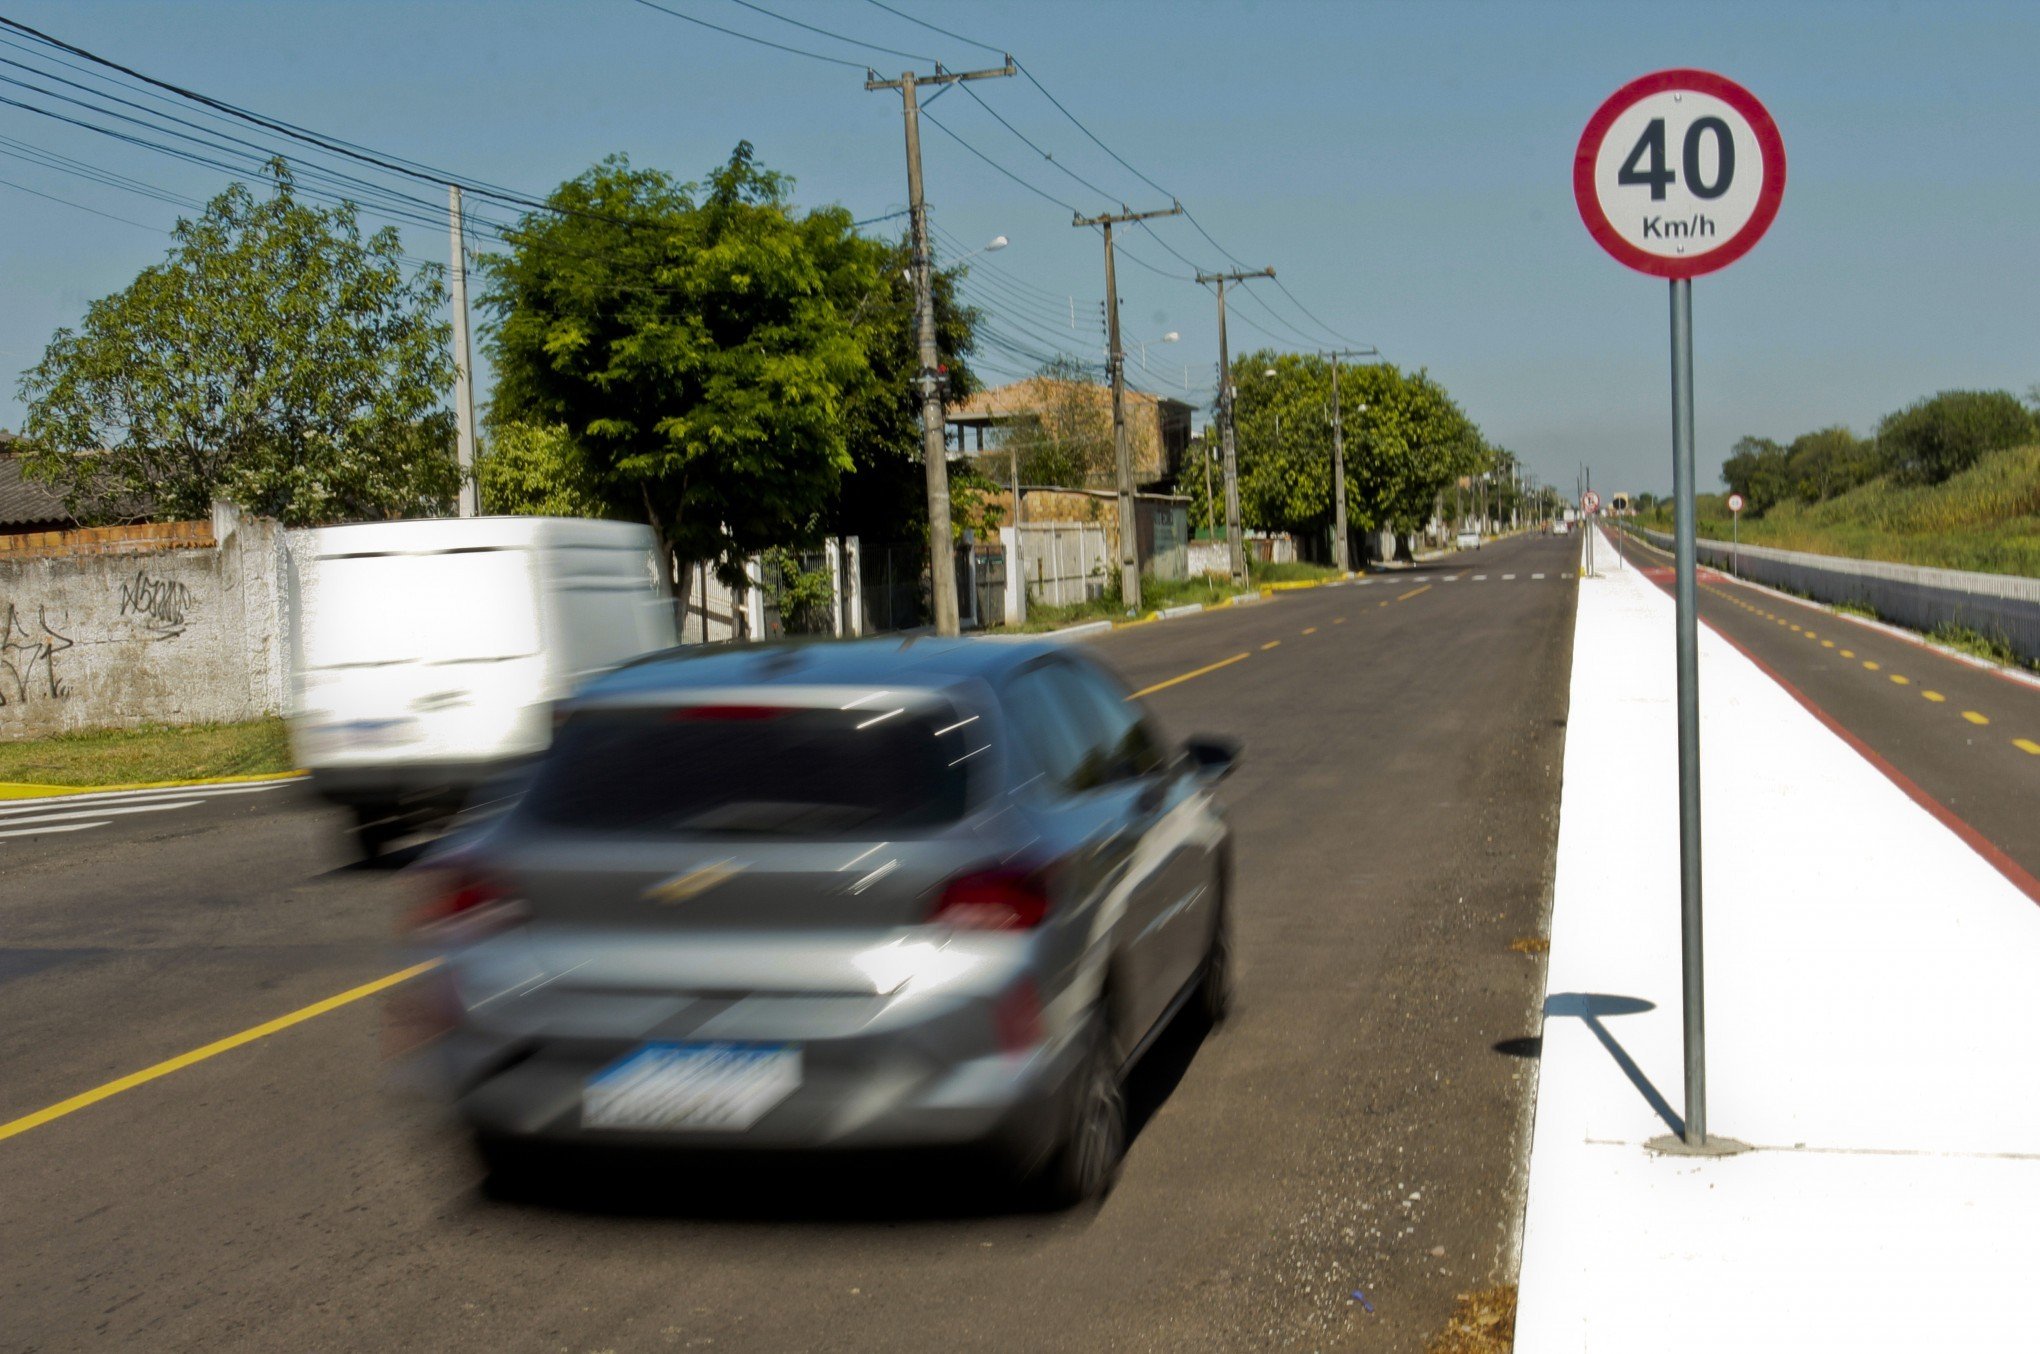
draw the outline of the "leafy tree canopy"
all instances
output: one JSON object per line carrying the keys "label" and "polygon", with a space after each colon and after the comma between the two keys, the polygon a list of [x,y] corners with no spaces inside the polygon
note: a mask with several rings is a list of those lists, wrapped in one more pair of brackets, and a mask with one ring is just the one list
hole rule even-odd
{"label": "leafy tree canopy", "polygon": [[[1430,517],[1437,494],[1460,476],[1488,470],[1494,458],[1475,427],[1440,384],[1423,372],[1406,373],[1384,362],[1340,367],[1340,395],[1345,430],[1348,523],[1355,530],[1389,529],[1406,535]],[[1233,364],[1236,436],[1243,515],[1250,525],[1305,534],[1326,531],[1332,523],[1331,392],[1329,363],[1320,357],[1259,351],[1242,355]]]}
{"label": "leafy tree canopy", "polygon": [[[613,156],[559,189],[509,235],[510,251],[487,260],[488,345],[499,376],[492,410],[499,421],[561,427],[586,464],[586,485],[610,515],[650,522],[682,560],[714,560],[731,581],[742,555],[807,543],[827,529],[861,530],[874,519],[899,529],[908,483],[918,478],[918,413],[910,378],[918,366],[901,246],[858,236],[842,208],[796,211],[788,179],[757,164],[746,143],[702,185],[686,184]],[[967,349],[971,314],[950,303],[937,313],[955,352]],[[941,278],[937,301],[954,294]]]}
{"label": "leafy tree canopy", "polygon": [[2003,391],[1945,391],[1885,417],[1877,434],[1880,448],[1888,468],[1910,482],[1931,484],[1940,482],[1976,463],[1984,453],[2032,441],[2035,435],[2035,418],[2013,394]]}
{"label": "leafy tree canopy", "polygon": [[69,510],[86,520],[119,514],[124,503],[147,502],[164,518],[202,517],[216,498],[295,525],[398,516],[444,509],[458,487],[451,414],[444,405],[453,377],[441,274],[429,266],[407,274],[393,227],[363,237],[352,203],[325,210],[300,203],[280,159],[266,200],[237,183],[211,200],[196,219],[180,219],[166,261],[144,270],[126,290],[92,303],[79,330],[58,330],[38,364],[21,378],[30,474],[63,490]]}
{"label": "leafy tree canopy", "polygon": [[499,423],[490,427],[476,465],[483,513],[600,518],[612,511],[596,486],[585,453],[561,425]]}

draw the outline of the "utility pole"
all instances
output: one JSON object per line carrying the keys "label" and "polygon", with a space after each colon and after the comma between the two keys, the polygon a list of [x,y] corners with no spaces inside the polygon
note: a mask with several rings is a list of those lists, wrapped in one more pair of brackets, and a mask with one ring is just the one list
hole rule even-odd
{"label": "utility pole", "polygon": [[1003,68],[964,72],[946,72],[938,66],[934,75],[918,76],[910,69],[897,80],[880,81],[874,71],[867,71],[866,90],[898,89],[902,95],[916,299],[925,470],[928,502],[931,598],[936,633],[949,637],[959,633],[955,561],[950,536],[949,488],[946,467],[947,440],[932,285],[932,262],[923,185],[918,117],[917,86],[925,84],[947,84],[1014,75],[1017,69],[1009,56]]}
{"label": "utility pole", "polygon": [[1199,271],[1195,276],[1199,284],[1217,284],[1219,355],[1219,393],[1230,570],[1233,584],[1244,589],[1249,580],[1244,548],[1237,478],[1236,440],[1233,413],[1234,392],[1230,370],[1226,328],[1225,285],[1228,281],[1241,283],[1252,277],[1275,277],[1275,269],[1269,267],[1258,271],[1208,274]]}
{"label": "utility pole", "polygon": [[469,336],[461,189],[449,184],[451,257],[450,279],[456,370],[457,462],[461,478],[457,501],[459,517],[475,517],[479,511],[472,370]]}
{"label": "utility pole", "polygon": [[1104,243],[1106,310],[1113,435],[1118,498],[1122,605],[1131,611],[1140,608],[1140,574],[1131,451],[1126,432],[1124,405],[1124,360],[1121,339],[1113,241],[1113,225],[1182,214],[1179,202],[1168,209],[1136,212],[1126,210],[1089,217],[1073,216],[1073,227],[1102,226]]}
{"label": "utility pole", "polygon": [[1339,377],[1339,361],[1342,356],[1378,356],[1378,349],[1370,347],[1356,350],[1334,350],[1328,353],[1331,365],[1334,476],[1333,481],[1334,509],[1334,564],[1342,573],[1351,571],[1348,535],[1345,471]]}

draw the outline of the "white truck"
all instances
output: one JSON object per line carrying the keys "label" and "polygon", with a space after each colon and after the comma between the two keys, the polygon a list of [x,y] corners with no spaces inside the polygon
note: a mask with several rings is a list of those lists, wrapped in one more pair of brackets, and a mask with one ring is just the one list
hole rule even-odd
{"label": "white truck", "polygon": [[648,526],[563,517],[484,517],[371,523],[316,529],[290,554],[289,576],[293,683],[287,710],[294,752],[319,796],[353,810],[356,841],[371,859],[399,835],[452,817],[477,788],[496,780],[546,748],[551,737],[551,705],[589,677],[678,641],[672,589]]}

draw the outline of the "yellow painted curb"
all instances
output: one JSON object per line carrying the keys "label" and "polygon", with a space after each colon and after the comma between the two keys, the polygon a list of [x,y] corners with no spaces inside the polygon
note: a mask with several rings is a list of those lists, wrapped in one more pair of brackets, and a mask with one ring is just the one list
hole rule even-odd
{"label": "yellow painted curb", "polygon": [[1124,628],[1141,625],[1153,622],[1159,619],[1159,612],[1149,612],[1137,618],[1112,621],[1114,628]]}
{"label": "yellow painted curb", "polygon": [[169,789],[227,784],[299,779],[308,774],[302,770],[280,773],[254,773],[184,780],[80,786],[0,782],[0,800],[25,799],[153,789]]}

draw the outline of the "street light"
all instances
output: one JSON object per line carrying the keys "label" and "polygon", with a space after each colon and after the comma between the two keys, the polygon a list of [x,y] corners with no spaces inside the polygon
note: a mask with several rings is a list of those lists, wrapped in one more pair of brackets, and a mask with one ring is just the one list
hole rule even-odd
{"label": "street light", "polygon": [[1178,342],[1180,338],[1180,332],[1171,331],[1156,339],[1145,341],[1135,340],[1135,346],[1139,349],[1142,368],[1145,374],[1148,370],[1146,355],[1146,348],[1150,343],[1159,344],[1165,344]]}

